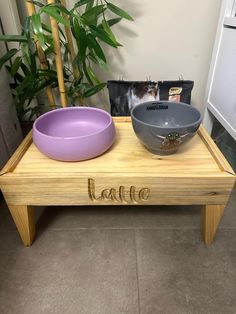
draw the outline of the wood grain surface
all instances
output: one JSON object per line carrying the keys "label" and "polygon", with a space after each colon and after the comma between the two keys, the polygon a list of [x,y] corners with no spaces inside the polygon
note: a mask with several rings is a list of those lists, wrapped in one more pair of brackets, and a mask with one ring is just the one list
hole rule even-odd
{"label": "wood grain surface", "polygon": [[28,148],[32,142],[32,131],[30,131],[16,150],[15,152],[11,157],[6,164],[2,169],[0,172],[0,176],[10,172],[13,172],[15,168],[18,164],[26,152]]}
{"label": "wood grain surface", "polygon": [[14,171],[15,174],[25,174],[50,176],[51,174],[64,175],[77,175],[93,173],[117,174],[121,176],[149,176],[153,177],[160,176],[183,176],[219,176],[222,172],[218,164],[201,138],[198,134],[193,138],[175,154],[165,156],[155,155],[148,151],[139,141],[135,135],[131,123],[116,123],[116,140],[112,147],[102,155],[96,158],[90,160],[79,162],[62,162],[53,160],[48,158],[38,151],[34,144],[32,143],[22,158]]}
{"label": "wood grain surface", "polygon": [[10,206],[8,205],[10,211],[13,219],[20,235],[21,239],[25,246],[30,246],[32,243],[34,239],[35,235],[35,226],[34,209],[30,206]]}
{"label": "wood grain surface", "polygon": [[205,205],[202,209],[202,234],[203,240],[205,244],[210,245],[213,241],[215,237],[217,229],[223,215],[225,206],[223,205]]}

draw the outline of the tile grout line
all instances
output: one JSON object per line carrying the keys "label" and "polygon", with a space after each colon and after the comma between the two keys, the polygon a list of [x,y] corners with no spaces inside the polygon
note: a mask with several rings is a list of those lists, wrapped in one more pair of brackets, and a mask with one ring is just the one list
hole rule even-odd
{"label": "tile grout line", "polygon": [[140,314],[141,312],[140,294],[139,283],[139,273],[138,260],[137,243],[136,231],[134,228],[133,233],[134,241],[135,255],[136,271],[137,290],[138,296],[138,313]]}
{"label": "tile grout line", "polygon": [[[198,231],[201,229],[197,227],[160,227],[156,228],[140,227],[129,227],[125,228],[113,227],[101,228],[103,227],[81,227],[79,228],[49,228],[45,231],[50,232],[59,232],[63,231],[67,232],[86,231],[94,231],[99,230],[97,231],[106,230],[110,231],[115,230],[131,230],[136,231],[141,230],[150,230],[155,231],[162,230],[160,231],[167,230],[165,231],[173,230],[177,230],[175,231],[182,230],[188,231],[190,230],[194,231]],[[232,231],[236,230],[236,227],[219,227],[218,230],[221,231]],[[0,234],[8,234],[15,230],[16,231],[14,227],[12,230],[0,230]],[[37,229],[39,230],[37,231],[41,233],[41,229]]]}

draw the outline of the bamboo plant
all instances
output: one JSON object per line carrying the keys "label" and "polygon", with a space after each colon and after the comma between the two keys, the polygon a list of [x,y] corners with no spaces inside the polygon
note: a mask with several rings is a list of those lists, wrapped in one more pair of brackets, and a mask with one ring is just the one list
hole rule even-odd
{"label": "bamboo plant", "polygon": [[[19,48],[9,49],[0,59],[0,69],[4,64],[12,79],[11,88],[20,120],[28,110],[32,116],[39,115],[42,110],[40,105],[34,108],[30,107],[31,102],[41,91],[45,89],[48,101],[43,106],[44,110],[72,104],[83,105],[85,99],[101,91],[106,85],[96,74],[96,67],[106,70],[108,61],[104,49],[105,45],[117,48],[121,46],[111,28],[123,19],[134,20],[127,12],[112,3],[105,0],[78,0],[71,9],[67,9],[65,0],[48,0],[47,6],[40,1],[26,0],[26,4],[29,14],[25,21],[20,35],[0,35],[0,40],[7,42],[12,41],[19,43]],[[56,91],[59,87],[60,101],[55,101]],[[45,24],[45,20],[51,21]]]}

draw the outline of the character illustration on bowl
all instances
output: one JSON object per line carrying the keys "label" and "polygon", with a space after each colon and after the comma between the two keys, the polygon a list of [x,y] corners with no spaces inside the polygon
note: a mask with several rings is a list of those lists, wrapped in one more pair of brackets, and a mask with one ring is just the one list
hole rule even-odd
{"label": "character illustration on bowl", "polygon": [[161,140],[162,140],[162,148],[167,150],[175,148],[181,144],[182,143],[182,139],[186,137],[186,136],[190,134],[188,134],[180,135],[179,132],[172,132],[167,135],[168,136],[154,135]]}

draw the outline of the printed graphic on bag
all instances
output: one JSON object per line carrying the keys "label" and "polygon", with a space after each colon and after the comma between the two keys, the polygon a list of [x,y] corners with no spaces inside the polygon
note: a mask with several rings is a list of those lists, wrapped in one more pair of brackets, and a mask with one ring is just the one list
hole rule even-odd
{"label": "printed graphic on bag", "polygon": [[177,102],[181,102],[185,103],[190,104],[191,100],[191,93],[193,88],[194,82],[192,81],[183,80],[180,80],[176,81],[159,81],[158,84],[160,92],[160,100],[168,100]]}
{"label": "printed graphic on bag", "polygon": [[108,81],[107,84],[109,92],[110,103],[111,107],[111,114],[114,116],[125,116],[129,115],[132,108],[139,104],[143,102],[159,100],[159,91],[157,82],[147,81]]}
{"label": "printed graphic on bag", "polygon": [[168,100],[171,101],[176,102],[180,102],[180,100],[182,89],[181,87],[171,87],[169,90],[169,96]]}
{"label": "printed graphic on bag", "polygon": [[193,81],[159,81],[161,82],[153,81],[123,81],[109,80],[107,84],[109,95],[111,109],[110,110],[112,116],[129,116],[131,109],[140,103],[149,101],[168,100],[176,102],[184,102],[190,104],[191,97],[191,93],[193,86]]}

